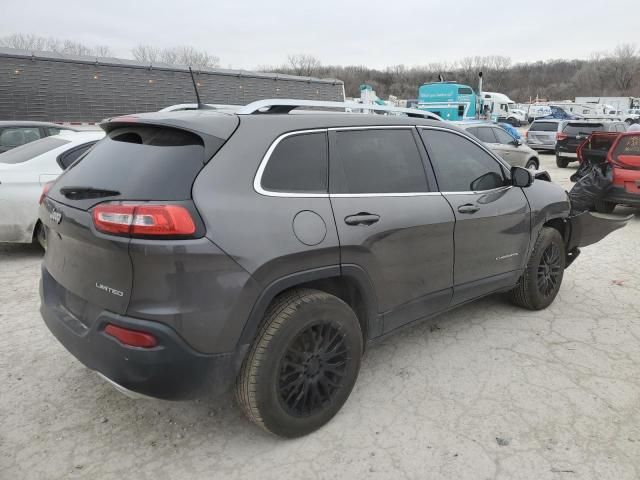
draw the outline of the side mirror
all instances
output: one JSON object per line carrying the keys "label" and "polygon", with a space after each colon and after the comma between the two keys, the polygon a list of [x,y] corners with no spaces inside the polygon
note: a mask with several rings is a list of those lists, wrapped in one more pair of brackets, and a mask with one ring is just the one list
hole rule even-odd
{"label": "side mirror", "polygon": [[530,186],[533,182],[535,177],[532,171],[528,169],[520,167],[511,167],[511,182],[513,186],[518,187],[525,188]]}
{"label": "side mirror", "polygon": [[521,140],[519,139],[514,139],[514,141],[512,142],[514,146],[518,147],[522,145],[523,144]]}

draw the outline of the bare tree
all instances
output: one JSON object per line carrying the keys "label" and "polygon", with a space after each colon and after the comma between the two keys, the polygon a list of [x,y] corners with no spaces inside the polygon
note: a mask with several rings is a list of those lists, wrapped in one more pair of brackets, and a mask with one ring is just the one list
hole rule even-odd
{"label": "bare tree", "polygon": [[106,45],[96,45],[94,48],[94,54],[98,57],[108,57],[112,55],[112,53],[110,47]]}
{"label": "bare tree", "polygon": [[616,87],[619,91],[627,93],[630,90],[634,76],[640,68],[635,46],[628,44],[621,44],[616,47],[610,62],[612,74]]}
{"label": "bare tree", "polygon": [[312,55],[304,54],[290,54],[287,58],[288,65],[295,75],[306,76],[316,76],[322,65],[320,60]]}
{"label": "bare tree", "polygon": [[152,64],[160,62],[160,55],[161,53],[159,48],[148,45],[140,44],[131,50],[131,53],[135,60]]}
{"label": "bare tree", "polygon": [[110,54],[110,50],[108,46],[101,45],[93,48],[79,42],[68,40],[63,40],[50,37],[46,37],[30,34],[13,34],[0,38],[0,46],[15,48],[32,51],[48,51],[57,53],[73,55],[102,56],[106,56]]}
{"label": "bare tree", "polygon": [[139,45],[130,51],[136,60],[151,63],[164,63],[174,65],[186,65],[198,68],[214,67],[218,67],[220,59],[216,56],[204,51],[200,51],[190,46],[180,46],[162,49],[148,45]]}

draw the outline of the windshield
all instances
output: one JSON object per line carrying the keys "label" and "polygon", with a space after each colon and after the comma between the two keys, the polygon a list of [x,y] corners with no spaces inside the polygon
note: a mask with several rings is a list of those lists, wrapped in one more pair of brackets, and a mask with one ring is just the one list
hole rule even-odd
{"label": "windshield", "polygon": [[9,164],[14,164],[23,163],[49,151],[66,144],[70,141],[53,136],[35,141],[0,154],[0,163]]}

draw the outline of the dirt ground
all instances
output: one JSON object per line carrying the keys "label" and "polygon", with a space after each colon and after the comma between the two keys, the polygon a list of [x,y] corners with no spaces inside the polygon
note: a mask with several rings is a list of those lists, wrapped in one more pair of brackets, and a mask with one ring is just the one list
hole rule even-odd
{"label": "dirt ground", "polygon": [[[314,479],[559,479],[628,480],[640,478],[640,218],[598,244],[585,248],[579,259],[566,272],[560,294],[552,306],[541,312],[524,311],[495,296],[473,303],[397,335],[368,350],[355,390],[341,412],[326,427],[303,439],[281,440],[263,432],[244,419],[230,397],[183,403],[128,399],[77,362],[50,334],[39,317],[38,285],[41,251],[31,246],[0,246],[0,479],[8,479],[274,479],[297,478]],[[552,156],[543,156],[543,164],[555,180],[569,188],[568,177],[576,168],[557,170]]]}

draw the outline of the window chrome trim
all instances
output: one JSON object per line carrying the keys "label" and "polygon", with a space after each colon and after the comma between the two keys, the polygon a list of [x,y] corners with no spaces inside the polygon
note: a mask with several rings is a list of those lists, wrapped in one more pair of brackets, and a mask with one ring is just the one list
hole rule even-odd
{"label": "window chrome trim", "polygon": [[258,194],[271,197],[306,198],[349,198],[390,197],[406,197],[429,196],[441,196],[442,192],[418,192],[396,193],[338,193],[334,194],[324,193],[282,192],[273,191],[264,189],[261,185],[262,176],[270,158],[275,149],[282,140],[291,136],[313,133],[326,133],[329,131],[343,131],[381,129],[397,129],[414,130],[417,125],[388,125],[370,126],[361,126],[333,127],[326,128],[302,130],[287,132],[277,137],[269,147],[262,160],[255,175],[253,185],[254,189]]}
{"label": "window chrome trim", "polygon": [[442,196],[442,192],[408,192],[406,193],[339,193],[329,194],[329,197],[334,198],[355,198],[382,197],[409,197],[432,196]]}
{"label": "window chrome trim", "polygon": [[[435,127],[418,125],[417,128],[424,130],[436,130],[449,132],[457,135],[470,141],[478,146],[498,162],[506,171],[510,172],[511,166],[506,163],[505,161],[490,150],[482,142],[471,137],[471,134],[468,136],[456,130],[439,127]],[[471,191],[449,192],[440,192],[444,195],[460,195],[481,194],[485,194],[495,192],[512,188],[512,184],[482,191]],[[429,159],[430,163],[431,159]],[[428,154],[428,147],[427,152]]]}
{"label": "window chrome trim", "polygon": [[473,138],[471,134],[466,135],[456,130],[439,127],[435,127],[419,125],[416,128],[424,130],[435,130],[444,131],[455,134],[470,141],[478,146],[486,152],[500,164],[508,171],[510,172],[511,166],[493,152],[481,142],[477,139]]}
{"label": "window chrome trim", "polygon": [[342,131],[365,130],[369,130],[376,129],[374,130],[387,129],[415,129],[417,125],[388,125],[372,126],[366,125],[364,126],[356,126],[334,127],[329,127],[327,131]]}
{"label": "window chrome trim", "polygon": [[276,197],[310,198],[329,198],[329,193],[315,193],[293,192],[278,192],[264,189],[261,184],[262,176],[269,160],[273,152],[280,142],[286,138],[297,135],[301,135],[313,133],[327,133],[327,128],[322,128],[320,129],[315,129],[301,130],[284,133],[276,138],[272,143],[265,154],[259,166],[255,176],[253,185],[254,189],[257,193],[265,196]]}

